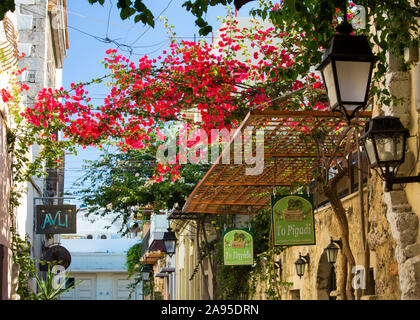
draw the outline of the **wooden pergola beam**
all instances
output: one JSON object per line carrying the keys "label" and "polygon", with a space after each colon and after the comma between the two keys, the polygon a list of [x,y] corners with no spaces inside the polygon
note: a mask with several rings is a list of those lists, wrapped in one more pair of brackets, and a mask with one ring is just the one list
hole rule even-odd
{"label": "wooden pergola beam", "polygon": [[[243,187],[252,186],[281,186],[290,186],[293,184],[290,182],[282,182],[274,184],[272,183],[274,182],[260,181],[251,182],[249,181],[243,181],[228,182],[221,181],[219,182],[205,182],[204,181],[203,186],[233,186],[231,187],[238,186],[245,186]],[[303,181],[301,182],[305,182],[307,181]]]}
{"label": "wooden pergola beam", "polygon": [[[341,130],[334,129],[349,127],[339,114],[328,111],[299,111],[277,110],[253,110],[248,113],[235,133],[236,138],[245,128],[252,127],[252,137],[257,129],[265,129],[264,142],[264,169],[258,176],[245,175],[244,170],[249,167],[244,164],[222,164],[222,156],[226,153],[230,153],[230,160],[235,153],[235,139],[225,146],[218,159],[193,190],[182,209],[186,213],[200,213],[221,214],[226,213],[226,208],[233,214],[253,214],[247,210],[247,206],[258,208],[269,206],[269,190],[276,186],[290,187],[296,184],[307,184],[313,179],[312,172],[317,166],[316,160],[318,156],[316,142],[300,138],[303,133],[312,133],[322,127],[327,135],[327,142],[323,147],[322,153],[328,157],[343,158],[343,153],[332,154],[336,144],[340,142]],[[355,125],[362,125],[373,113],[369,111],[363,111],[357,114],[359,121],[355,121]]]}
{"label": "wooden pergola beam", "polygon": [[[267,153],[263,156],[266,158],[316,158],[318,155],[315,153],[285,153],[269,152],[271,153]],[[331,156],[331,154],[327,154],[326,156]],[[339,154],[337,156],[339,157],[343,155]]]}
{"label": "wooden pergola beam", "polygon": [[[297,110],[298,111],[284,110],[251,110],[251,115],[255,117],[261,117],[268,118],[283,117],[306,118],[310,117],[319,118],[333,118],[337,119],[340,115],[331,111],[320,111],[316,110],[304,111],[306,110],[301,111]],[[361,111],[357,113],[356,118],[368,118],[372,117],[372,111]],[[339,121],[345,123],[345,119],[341,119],[343,120]]]}
{"label": "wooden pergola beam", "polygon": [[236,202],[210,201],[192,201],[191,204],[195,204],[198,205],[202,204],[209,205],[221,205],[240,206],[264,206],[267,204],[257,203],[240,202]]}

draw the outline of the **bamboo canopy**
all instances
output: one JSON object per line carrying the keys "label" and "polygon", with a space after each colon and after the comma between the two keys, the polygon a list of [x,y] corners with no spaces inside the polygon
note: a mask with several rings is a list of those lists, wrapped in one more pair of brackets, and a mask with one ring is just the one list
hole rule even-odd
{"label": "bamboo canopy", "polygon": [[[335,147],[342,137],[342,132],[349,126],[339,114],[328,111],[297,111],[271,110],[259,111],[255,110],[249,112],[241,124],[237,133],[252,129],[254,140],[251,148],[255,151],[255,132],[260,129],[264,129],[264,149],[263,170],[256,175],[246,174],[246,169],[255,168],[256,164],[248,164],[242,161],[236,165],[233,156],[237,147],[232,139],[223,150],[217,161],[212,166],[190,195],[185,204],[182,211],[186,213],[233,214],[255,214],[257,210],[270,205],[270,194],[274,186],[291,186],[308,184],[313,180],[313,176],[316,171],[318,150],[316,143],[311,134],[322,129],[326,136],[324,147],[322,151],[324,155],[331,156]],[[371,111],[364,111],[357,114],[359,124],[363,124],[371,115]],[[230,151],[230,162],[225,164],[222,162],[223,155]]]}

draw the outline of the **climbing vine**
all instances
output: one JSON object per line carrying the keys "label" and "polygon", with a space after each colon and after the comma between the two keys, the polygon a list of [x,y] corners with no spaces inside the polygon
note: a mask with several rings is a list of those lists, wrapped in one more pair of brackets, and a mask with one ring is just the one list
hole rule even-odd
{"label": "climbing vine", "polygon": [[142,253],[142,243],[137,243],[128,249],[126,256],[126,263],[128,275],[128,278],[134,277],[132,282],[127,286],[130,291],[129,298],[130,299],[132,295],[135,291],[138,286],[142,281],[142,275],[141,270],[143,266],[140,262],[141,257]]}

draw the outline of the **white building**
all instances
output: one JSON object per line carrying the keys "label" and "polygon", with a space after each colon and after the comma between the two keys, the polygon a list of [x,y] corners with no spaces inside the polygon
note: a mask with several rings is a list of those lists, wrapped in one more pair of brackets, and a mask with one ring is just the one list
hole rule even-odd
{"label": "white building", "polygon": [[[138,237],[123,237],[118,233],[119,227],[118,221],[115,225],[110,224],[115,216],[99,217],[85,217],[81,211],[77,215],[77,234],[65,235],[60,235],[60,245],[66,248],[71,253],[71,263],[69,267],[66,271],[70,271],[70,277],[76,281],[83,280],[76,288],[70,290],[60,297],[64,300],[125,300],[129,298],[130,290],[126,287],[133,281],[128,279],[128,275],[126,265],[126,254],[129,248],[142,240]],[[142,292],[141,287],[138,287],[131,297],[132,300],[142,300]]]}
{"label": "white building", "polygon": [[[16,9],[19,52],[25,56],[18,63],[18,68],[27,68],[22,74],[20,80],[28,86],[29,90],[22,93],[23,108],[31,107],[36,101],[38,92],[44,88],[60,88],[62,83],[62,76],[63,60],[66,56],[69,45],[67,26],[67,13],[66,0],[16,0]],[[17,212],[18,230],[22,236],[29,235],[33,248],[32,252],[35,259],[41,259],[44,253],[43,248],[54,242],[53,237],[48,237],[34,233],[34,226],[35,222],[34,215],[35,205],[46,204],[40,197],[62,197],[62,193],[64,178],[63,169],[50,170],[47,178],[42,178],[33,177],[27,184],[27,198]],[[38,156],[39,146],[35,144],[31,148],[31,156],[33,160]]]}

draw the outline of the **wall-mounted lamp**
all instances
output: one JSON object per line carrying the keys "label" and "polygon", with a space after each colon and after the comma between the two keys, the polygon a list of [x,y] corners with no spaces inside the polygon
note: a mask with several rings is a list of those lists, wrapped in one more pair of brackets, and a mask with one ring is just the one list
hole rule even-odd
{"label": "wall-mounted lamp", "polygon": [[175,235],[175,231],[174,233],[170,227],[167,230],[167,232],[165,232],[163,238],[166,250],[166,253],[170,256],[168,257],[172,257],[175,252],[177,239]]}
{"label": "wall-mounted lamp", "polygon": [[152,271],[152,268],[148,265],[144,265],[141,270],[142,276],[142,280],[145,281],[149,281],[150,279],[150,275]]}
{"label": "wall-mounted lamp", "polygon": [[366,152],[369,162],[371,168],[381,170],[378,173],[385,182],[385,192],[393,191],[393,184],[400,183],[407,183],[420,182],[420,175],[408,177],[396,177],[399,167],[404,163],[407,140],[410,131],[403,126],[399,118],[390,116],[379,116],[371,119],[366,125],[364,133],[360,140]]}
{"label": "wall-mounted lamp", "polygon": [[342,113],[349,124],[357,111],[365,107],[367,104],[372,72],[374,65],[378,59],[372,52],[367,37],[351,35],[353,28],[347,21],[347,1],[343,1],[343,22],[336,29],[338,34],[334,35],[330,41],[329,47],[324,53],[322,61],[317,69],[321,72],[324,85],[327,92],[331,110]]}
{"label": "wall-mounted lamp", "polygon": [[328,262],[333,265],[336,261],[339,249],[342,249],[342,239],[340,238],[339,240],[335,240],[331,237],[330,243],[325,249]]}
{"label": "wall-mounted lamp", "polygon": [[310,256],[309,258],[309,253],[304,256],[301,255],[301,253],[299,253],[299,257],[295,262],[296,270],[297,274],[299,277],[300,279],[304,274],[305,270],[305,266],[307,263],[309,268]]}

